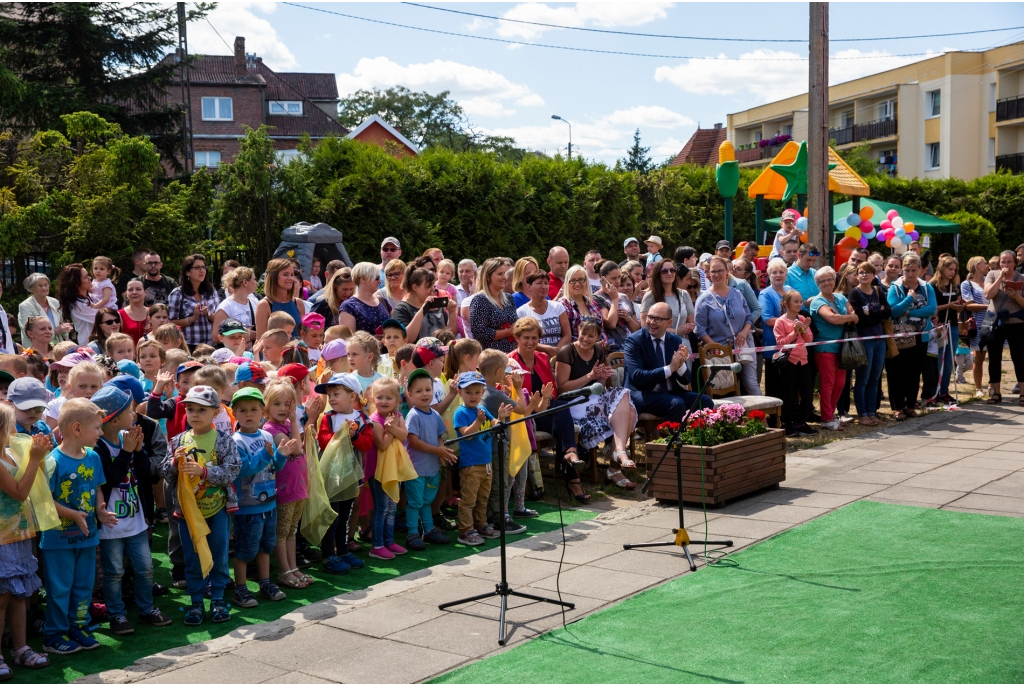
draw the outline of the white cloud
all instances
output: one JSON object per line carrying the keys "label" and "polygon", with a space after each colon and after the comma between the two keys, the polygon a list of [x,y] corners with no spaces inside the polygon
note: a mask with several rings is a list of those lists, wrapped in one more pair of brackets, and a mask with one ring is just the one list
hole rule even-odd
{"label": "white cloud", "polygon": [[602,119],[608,123],[644,129],[648,127],[671,129],[686,126],[694,126],[695,122],[687,116],[674,112],[662,106],[635,106],[629,109],[616,111]]}
{"label": "white cloud", "polygon": [[[759,49],[740,55],[740,59],[728,59],[723,53],[716,58],[690,59],[679,65],[658,67],[655,72],[655,81],[667,81],[688,92],[700,95],[732,95],[742,92],[751,94],[759,103],[781,99],[806,92],[808,87],[808,61],[802,55],[786,51]],[[835,52],[829,64],[830,84],[840,83],[901,66],[924,58],[899,57],[883,51],[862,52],[856,48]]]}
{"label": "white cloud", "polygon": [[508,100],[523,106],[538,106],[544,103],[543,99],[524,84],[514,83],[501,74],[494,71],[446,60],[438,60],[428,63],[401,65],[385,57],[361,58],[351,73],[342,73],[337,76],[339,93],[344,97],[360,89],[380,88],[384,89],[395,86],[403,86],[415,91],[427,91],[433,93],[448,90],[454,99],[460,103],[468,114],[493,117],[510,115],[516,111],[505,107]]}
{"label": "white cloud", "polygon": [[[529,2],[517,5],[502,15],[504,18],[576,27],[594,26],[604,28],[624,26],[638,26],[667,16],[666,9],[675,5],[670,2],[580,2],[572,6],[551,7],[543,3]],[[554,30],[546,27],[508,22],[499,22],[497,34],[504,37],[519,37],[530,40],[540,36],[547,31]]]}
{"label": "white cloud", "polygon": [[234,37],[242,35],[246,40],[246,52],[256,54],[271,68],[277,70],[293,69],[298,66],[298,61],[281,39],[270,21],[256,14],[273,14],[276,10],[276,2],[239,2],[235,3],[221,3],[208,15],[209,19],[195,22],[189,25],[189,50],[194,54],[225,55],[233,54]]}
{"label": "white cloud", "polygon": [[675,156],[683,148],[685,142],[673,137],[668,137],[657,144],[652,146],[651,152],[654,157]]}
{"label": "white cloud", "polygon": [[475,32],[491,26],[492,22],[481,18],[475,18],[464,26],[465,30]]}

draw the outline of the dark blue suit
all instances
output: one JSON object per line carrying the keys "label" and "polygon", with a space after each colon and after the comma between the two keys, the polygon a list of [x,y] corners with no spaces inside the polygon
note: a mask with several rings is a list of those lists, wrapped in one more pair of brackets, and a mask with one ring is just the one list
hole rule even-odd
{"label": "dark blue suit", "polygon": [[[682,344],[682,339],[669,331],[664,338],[664,362],[657,359],[654,342],[650,333],[646,327],[626,337],[623,346],[625,361],[625,386],[630,392],[633,403],[640,412],[652,414],[673,421],[679,421],[683,415],[694,403],[698,397],[697,393],[685,390],[681,386],[690,383],[690,373],[685,369],[682,374],[674,374],[666,379],[663,366],[669,363],[673,355]],[[700,405],[704,408],[714,407],[711,398],[701,394]]]}

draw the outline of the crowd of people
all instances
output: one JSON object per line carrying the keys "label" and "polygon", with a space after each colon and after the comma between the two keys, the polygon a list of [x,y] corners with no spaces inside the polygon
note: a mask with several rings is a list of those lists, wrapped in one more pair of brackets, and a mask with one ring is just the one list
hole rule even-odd
{"label": "crowd of people", "polygon": [[[295,259],[274,259],[259,269],[228,261],[215,278],[201,253],[184,258],[175,279],[165,275],[159,253],[136,249],[129,272],[102,256],[63,267],[54,284],[45,273],[30,274],[16,318],[0,312],[0,533],[0,617],[6,612],[14,647],[11,666],[0,659],[0,680],[14,667],[43,668],[50,659],[27,646],[27,625],[40,623],[45,653],[65,655],[100,646],[91,632],[101,616],[115,635],[135,632],[125,605],[135,603],[137,621],[157,628],[173,622],[156,604],[170,589],[153,583],[153,527],[167,524],[173,586],[192,598],[185,625],[231,620],[230,604],[244,611],[315,583],[305,569],[318,562],[326,572],[344,574],[363,568],[366,554],[381,564],[426,545],[483,544],[503,521],[507,534],[527,532],[527,494],[543,491],[536,446],[544,435],[555,443],[557,475],[579,503],[590,499],[578,476],[583,452],[604,448],[608,482],[632,490],[630,441],[641,413],[678,422],[691,410],[713,406],[696,353],[710,343],[725,346],[743,369],[734,377],[736,393],[782,398],[782,426],[790,436],[841,430],[850,421],[877,426],[885,396],[897,421],[954,401],[949,386],[972,367],[978,397],[988,351],[989,403],[1001,402],[1002,347],[1007,344],[1017,377],[1024,371],[1024,248],[969,260],[962,282],[958,260],[944,253],[932,265],[915,242],[902,257],[856,249],[836,274],[813,244],[800,242],[789,210],[768,257],[757,244],[719,242],[713,255],[682,245],[664,257],[661,237],[626,238],[619,261],[590,250],[574,265],[566,247],[551,247],[543,264],[533,257],[451,261],[436,247],[405,261],[398,238],[381,241],[379,262],[314,264],[307,276]],[[537,414],[513,440],[530,458],[510,472],[505,501],[498,501],[493,423]],[[570,403],[559,396],[596,384],[604,391]],[[330,528],[317,527],[323,512],[311,510],[320,498],[329,502]],[[38,608],[38,589],[46,585],[45,612]]]}

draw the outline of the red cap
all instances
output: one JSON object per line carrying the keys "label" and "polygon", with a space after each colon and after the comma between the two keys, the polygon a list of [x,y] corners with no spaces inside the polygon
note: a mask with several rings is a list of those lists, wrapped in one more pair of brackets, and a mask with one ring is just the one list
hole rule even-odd
{"label": "red cap", "polygon": [[309,369],[302,364],[293,363],[282,366],[278,371],[277,378],[288,378],[292,380],[295,385],[300,384],[309,374]]}

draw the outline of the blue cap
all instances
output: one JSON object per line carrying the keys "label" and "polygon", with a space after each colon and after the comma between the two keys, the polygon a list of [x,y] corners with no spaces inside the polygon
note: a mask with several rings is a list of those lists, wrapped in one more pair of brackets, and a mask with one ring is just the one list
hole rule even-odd
{"label": "blue cap", "polygon": [[127,374],[137,379],[141,378],[142,372],[138,365],[133,361],[129,359],[124,359],[117,362],[117,367],[122,374]]}
{"label": "blue cap", "polygon": [[113,419],[130,406],[131,398],[128,393],[118,388],[111,385],[105,385],[96,392],[91,399],[92,403],[99,407],[104,414],[103,423],[106,423]]}
{"label": "blue cap", "polygon": [[479,372],[473,371],[459,374],[458,386],[460,389],[468,387],[472,385],[479,384],[486,385],[486,382],[484,378]]}
{"label": "blue cap", "polygon": [[381,326],[382,330],[389,328],[397,328],[402,330],[403,334],[407,333],[405,325],[400,322],[396,319],[392,318],[387,318],[389,319],[384,320]]}
{"label": "blue cap", "polygon": [[108,386],[115,387],[129,394],[134,401],[141,404],[146,399],[146,395],[142,385],[138,379],[126,374],[122,374],[112,379],[103,385]]}

